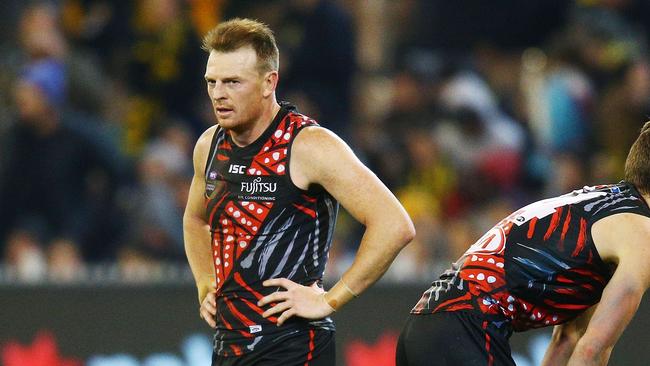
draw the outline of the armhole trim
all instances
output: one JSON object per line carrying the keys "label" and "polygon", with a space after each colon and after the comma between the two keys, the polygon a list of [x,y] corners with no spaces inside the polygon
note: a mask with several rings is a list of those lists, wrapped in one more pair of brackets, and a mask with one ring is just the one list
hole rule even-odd
{"label": "armhole trim", "polygon": [[208,171],[213,161],[216,154],[217,146],[216,148],[217,142],[217,137],[221,129],[218,125],[212,137],[211,142],[209,153],[206,160],[206,164],[204,168],[204,175],[207,179],[208,173]]}
{"label": "armhole trim", "polygon": [[287,159],[286,170],[286,178],[292,187],[300,193],[305,194],[312,196],[320,194],[326,191],[320,185],[311,185],[306,190],[299,187],[295,185],[291,178],[291,171],[290,167],[292,152],[293,143],[301,131],[308,127],[321,127],[316,122],[312,121],[311,123],[299,127],[292,138],[287,147],[287,154],[286,161]]}

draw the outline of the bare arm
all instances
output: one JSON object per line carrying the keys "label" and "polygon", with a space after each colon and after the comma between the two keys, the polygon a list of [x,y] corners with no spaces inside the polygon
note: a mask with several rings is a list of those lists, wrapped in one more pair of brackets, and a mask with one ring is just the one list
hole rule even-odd
{"label": "bare arm", "polygon": [[409,243],[416,234],[412,221],[398,200],[372,172],[360,162],[348,146],[340,139],[325,129],[313,127],[302,132],[294,143],[294,163],[291,168],[295,175],[294,181],[305,186],[309,183],[320,184],[358,221],[365,226],[365,231],[355,258],[351,266],[325,296],[329,304],[337,309],[350,299],[350,290],[357,295],[364,291],[384,274],[401,249]]}
{"label": "bare arm", "polygon": [[[308,127],[297,136],[292,147],[290,169],[292,181],[299,187],[305,189],[312,184],[318,184],[325,188],[353,217],[365,226],[365,231],[353,264],[343,275],[341,279],[326,293],[319,297],[325,301],[311,303],[323,312],[309,313],[283,306],[278,307],[277,312],[290,309],[278,319],[282,321],[288,317],[294,315],[319,317],[326,316],[362,292],[379,279],[388,268],[401,249],[411,241],[415,234],[415,230],[409,216],[396,198],[373,173],[360,162],[348,146],[337,136],[325,129],[318,127]],[[272,301],[285,300],[290,294],[274,293],[261,301],[262,305]],[[286,280],[268,280],[265,285],[287,285]],[[266,311],[267,316],[276,312]]]}
{"label": "bare arm", "polygon": [[650,219],[639,215],[626,213],[610,216],[596,223],[592,229],[592,236],[603,259],[618,262],[618,266],[612,278],[604,290],[601,300],[594,313],[583,336],[579,340],[567,365],[576,366],[607,365],[612,349],[627,325],[634,315],[645,291],[650,285],[650,267],[648,263],[650,259]]}
{"label": "bare arm", "polygon": [[183,218],[183,222],[185,249],[188,260],[197,285],[199,300],[201,304],[213,285],[215,278],[212,260],[209,226],[206,221],[204,201],[205,183],[204,170],[214,129],[214,127],[207,130],[199,139],[195,147],[193,160],[194,172],[187,203]]}
{"label": "bare arm", "polygon": [[571,321],[554,327],[551,341],[547,349],[543,360],[541,366],[555,366],[566,365],[570,358],[574,350],[577,343],[585,332],[591,318],[597,305],[589,309],[579,317]]}

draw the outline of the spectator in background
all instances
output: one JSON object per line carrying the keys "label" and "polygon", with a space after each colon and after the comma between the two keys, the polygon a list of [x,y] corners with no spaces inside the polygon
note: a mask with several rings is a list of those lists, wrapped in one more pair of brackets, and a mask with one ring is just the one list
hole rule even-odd
{"label": "spectator in background", "polygon": [[3,251],[4,262],[13,272],[17,280],[28,282],[35,282],[45,279],[47,272],[47,264],[43,247],[44,227],[35,220],[30,221],[25,220],[13,227],[11,233],[6,239],[6,246]]}
{"label": "spectator in background", "polygon": [[76,281],[82,279],[86,273],[86,269],[80,248],[71,241],[61,240],[55,240],[50,245],[46,253],[47,257],[48,271],[49,279],[54,282],[61,283],[67,283]]}
{"label": "spectator in background", "polygon": [[521,159],[519,141],[513,146],[507,141],[509,137],[507,129],[483,119],[479,113],[470,107],[462,107],[452,113],[451,118],[440,123],[435,133],[436,139],[443,153],[451,158],[454,170],[459,176],[458,182],[461,190],[467,194],[471,202],[480,202],[482,197],[488,197],[487,192],[511,192],[518,182],[520,161]]}
{"label": "spectator in background", "polygon": [[551,154],[573,151],[584,156],[589,153],[588,149],[593,127],[594,86],[592,80],[578,67],[578,61],[574,54],[576,45],[563,36],[551,48],[548,67],[543,92],[538,96],[541,107],[546,109],[546,119],[537,125],[541,130],[536,132],[540,139],[542,149]]}
{"label": "spectator in background", "polygon": [[355,33],[350,15],[333,0],[292,0],[287,10],[285,19],[279,24],[277,33],[279,42],[284,47],[281,51],[284,56],[283,77],[280,92],[287,100],[308,100],[316,109],[309,112],[327,128],[344,137],[348,135],[352,100],[352,89],[353,75],[356,70]]}
{"label": "spectator in background", "polygon": [[155,129],[156,122],[168,116],[185,119],[196,135],[203,131],[205,127],[198,116],[198,106],[203,100],[199,92],[203,90],[202,81],[205,57],[200,51],[199,36],[194,32],[187,14],[187,9],[180,0],[139,0],[134,3],[133,21],[134,25],[128,65],[128,86],[132,94],[126,122],[127,126],[127,150],[134,155],[140,153]]}
{"label": "spectator in background", "polygon": [[454,170],[458,176],[458,190],[464,193],[461,198],[465,207],[480,203],[486,198],[496,194],[512,193],[519,182],[519,170],[524,138],[524,132],[520,125],[501,110],[498,104],[496,96],[485,81],[477,74],[469,69],[461,69],[450,73],[442,82],[439,99],[440,108],[447,112],[448,116],[440,121],[435,128],[434,135],[442,153],[451,159]]}
{"label": "spectator in background", "polygon": [[59,9],[44,2],[28,6],[21,16],[19,25],[20,51],[16,58],[14,67],[18,69],[23,65],[45,59],[56,59],[65,66],[67,83],[70,87],[66,89],[67,103],[76,109],[84,112],[97,114],[102,110],[106,97],[108,79],[102,72],[96,59],[87,53],[81,52],[77,49],[71,48],[65,36],[61,25]]}
{"label": "spectator in background", "polygon": [[138,167],[138,184],[137,193],[134,198],[140,203],[132,206],[137,209],[131,214],[132,220],[130,227],[129,244],[139,249],[144,253],[157,259],[180,260],[185,260],[182,219],[189,186],[187,182],[192,173],[191,158],[193,136],[182,123],[173,123],[163,128],[159,136],[149,143],[145,148]]}
{"label": "spectator in background", "polygon": [[[377,171],[377,174],[388,187],[394,190],[408,183],[411,179],[410,175],[421,175],[423,170],[430,170],[431,166],[425,166],[436,162],[440,156],[434,143],[432,134],[436,120],[437,106],[431,102],[436,97],[430,91],[437,82],[436,76],[429,73],[424,73],[412,63],[408,63],[399,68],[390,78],[390,92],[389,105],[383,117],[369,123],[359,123],[356,127],[356,144],[363,149],[370,166]],[[447,172],[431,173],[443,176]],[[411,174],[411,167],[418,171]]]}
{"label": "spectator in background", "polygon": [[104,151],[101,144],[89,135],[77,130],[72,126],[83,123],[63,111],[67,80],[64,65],[56,59],[44,59],[28,65],[20,76],[14,88],[15,102],[18,113],[17,122],[8,133],[10,144],[3,146],[1,154],[8,159],[0,181],[0,200],[2,207],[0,213],[0,240],[13,236],[14,225],[22,221],[33,221],[42,223],[47,234],[42,242],[47,245],[59,239],[80,247],[89,259],[109,253],[116,229],[112,220],[114,213],[111,197],[120,170],[109,157]]}
{"label": "spectator in background", "polygon": [[60,12],[62,26],[70,45],[85,54],[90,54],[95,57],[94,62],[104,70],[113,75],[120,75],[127,59],[128,43],[123,40],[128,40],[132,31],[129,23],[133,5],[131,1],[83,0],[63,0]]}

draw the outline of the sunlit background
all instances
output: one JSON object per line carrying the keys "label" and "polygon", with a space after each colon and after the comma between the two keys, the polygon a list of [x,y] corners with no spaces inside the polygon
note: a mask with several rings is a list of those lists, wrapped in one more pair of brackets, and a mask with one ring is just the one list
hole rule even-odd
{"label": "sunlit background", "polygon": [[[300,110],[340,135],[406,206],[419,232],[376,287],[336,314],[339,365],[393,365],[394,341],[408,312],[431,281],[486,230],[518,206],[587,185],[620,181],[626,152],[650,114],[650,67],[647,48],[650,34],[650,0],[499,0],[133,0],[129,1],[85,0],[35,1],[3,0],[0,6],[0,364],[7,366],[137,366],[194,366],[210,364],[210,330],[198,318],[195,290],[183,250],[182,217],[192,172],[192,149],[199,134],[215,122],[203,82],[206,54],[200,48],[200,37],[220,21],[237,16],[261,19],[273,28],[279,45],[281,65],[278,98],[296,104]],[[363,228],[344,213],[339,218],[326,275],[327,282],[336,281],[352,262]],[[650,362],[639,343],[650,344],[646,330],[650,325],[648,300],[614,353],[613,364],[645,365]],[[518,366],[538,365],[548,338],[547,331],[513,338]]]}

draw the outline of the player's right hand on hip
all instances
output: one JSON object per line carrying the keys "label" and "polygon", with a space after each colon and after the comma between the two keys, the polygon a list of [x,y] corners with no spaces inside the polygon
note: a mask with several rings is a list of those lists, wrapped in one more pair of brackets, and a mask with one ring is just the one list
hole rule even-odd
{"label": "player's right hand on hip", "polygon": [[205,321],[210,327],[215,328],[216,326],[216,291],[212,291],[208,293],[201,304],[199,312],[201,318],[205,320]]}

